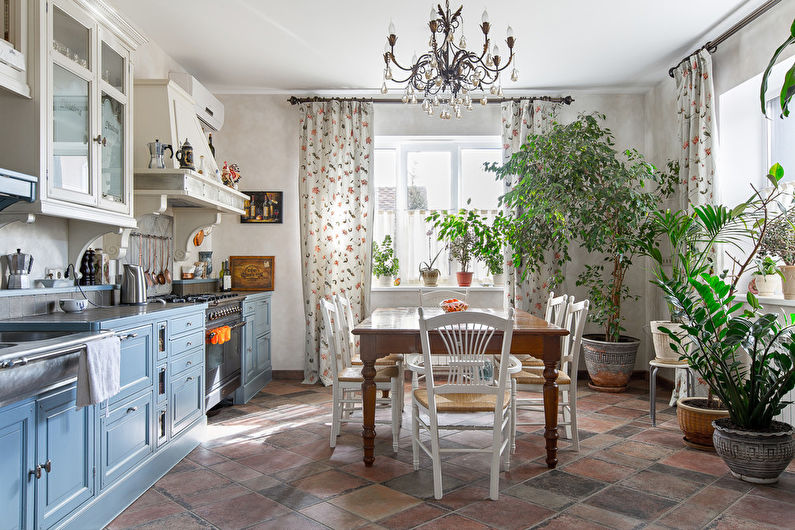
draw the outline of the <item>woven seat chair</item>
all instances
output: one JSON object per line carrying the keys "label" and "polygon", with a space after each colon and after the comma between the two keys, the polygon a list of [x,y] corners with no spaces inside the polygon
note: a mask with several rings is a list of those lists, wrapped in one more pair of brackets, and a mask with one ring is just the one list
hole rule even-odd
{"label": "woven seat chair", "polygon": [[[570,297],[566,295],[555,297],[555,292],[550,292],[546,305],[544,320],[556,326],[562,325],[568,302]],[[531,355],[521,355],[517,357],[521,360],[523,367],[530,368],[543,368],[543,362],[541,359]]]}
{"label": "woven seat chair", "polygon": [[[445,314],[425,319],[422,308],[419,308],[420,334],[426,370],[425,387],[412,390],[412,440],[413,462],[415,470],[419,468],[420,448],[432,458],[434,497],[441,500],[443,494],[441,453],[454,452],[478,452],[491,454],[489,497],[498,500],[500,463],[503,458],[507,470],[510,464],[511,397],[507,375],[513,327],[513,309],[507,318],[475,311]],[[489,430],[493,433],[491,446],[487,448],[440,448],[439,430]],[[448,363],[441,378],[447,382],[437,384],[434,379],[438,366],[431,362],[430,342],[444,343]],[[501,353],[495,356],[501,360],[498,373],[491,377],[488,362],[493,356],[484,352],[497,331],[503,332]],[[430,448],[420,439],[421,429],[430,433]],[[441,415],[454,416],[454,424],[440,424]],[[491,424],[476,420],[473,415],[491,415]]]}

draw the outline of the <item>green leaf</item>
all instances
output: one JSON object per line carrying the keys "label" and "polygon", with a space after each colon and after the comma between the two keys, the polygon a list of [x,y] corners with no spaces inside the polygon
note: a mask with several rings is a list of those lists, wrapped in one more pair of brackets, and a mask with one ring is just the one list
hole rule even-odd
{"label": "green leaf", "polygon": [[760,88],[760,104],[763,115],[767,116],[767,111],[766,104],[768,84],[770,74],[778,59],[782,52],[791,44],[795,42],[795,32],[791,32],[790,36],[776,49],[767,66],[764,71]]}

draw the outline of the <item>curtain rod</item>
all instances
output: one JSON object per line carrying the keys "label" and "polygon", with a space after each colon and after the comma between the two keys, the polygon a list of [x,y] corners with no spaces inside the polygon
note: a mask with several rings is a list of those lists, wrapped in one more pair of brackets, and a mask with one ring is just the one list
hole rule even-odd
{"label": "curtain rod", "polygon": [[[382,98],[361,98],[351,97],[347,98],[321,97],[306,97],[300,98],[293,96],[287,100],[292,105],[310,102],[322,102],[338,100],[341,101],[352,101],[393,104],[404,104],[400,99]],[[518,102],[523,100],[536,101],[544,101],[569,105],[575,101],[571,96],[560,97],[546,96],[529,96],[527,97],[489,99],[487,104],[499,103],[507,101],[511,101]]]}
{"label": "curtain rod", "polygon": [[689,59],[693,55],[704,49],[712,53],[716,51],[719,45],[769,10],[771,8],[778,4],[782,0],[769,0],[761,5],[726,31],[714,39],[708,42],[700,48],[681,60],[675,65],[668,70],[669,77],[674,78],[674,72],[681,64]]}

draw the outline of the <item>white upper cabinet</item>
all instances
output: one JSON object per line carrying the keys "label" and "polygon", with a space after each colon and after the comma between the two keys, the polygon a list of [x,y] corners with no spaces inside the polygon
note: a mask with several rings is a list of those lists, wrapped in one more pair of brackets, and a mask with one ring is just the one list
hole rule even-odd
{"label": "white upper cabinet", "polygon": [[[29,0],[30,28],[35,33],[34,62],[33,105],[24,105],[18,95],[0,92],[0,114],[8,113],[23,130],[16,136],[0,132],[0,159],[11,168],[39,176],[38,200],[32,204],[17,203],[1,213],[28,212],[125,227],[135,227],[132,203],[132,77],[134,48],[145,40],[102,0]],[[39,147],[31,149],[29,140]]]}

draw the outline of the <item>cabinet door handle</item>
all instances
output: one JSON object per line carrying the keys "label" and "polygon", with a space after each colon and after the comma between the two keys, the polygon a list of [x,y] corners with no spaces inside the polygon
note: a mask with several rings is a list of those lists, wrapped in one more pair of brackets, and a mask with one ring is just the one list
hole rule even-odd
{"label": "cabinet door handle", "polygon": [[194,379],[192,378],[194,377],[190,376],[186,378],[186,382],[191,381]]}
{"label": "cabinet door handle", "polygon": [[187,341],[186,344],[187,347],[192,346],[192,342],[191,341]]}
{"label": "cabinet door handle", "polygon": [[101,134],[98,134],[96,138],[94,138],[94,141],[97,143],[103,145],[101,146],[106,146],[107,138],[102,136]]}
{"label": "cabinet door handle", "polygon": [[36,479],[40,479],[42,475],[42,467],[38,464],[34,469],[29,471],[29,476],[35,476]]}
{"label": "cabinet door handle", "polygon": [[186,360],[186,366],[190,366],[192,365],[192,361],[188,360],[187,362]]}
{"label": "cabinet door handle", "polygon": [[138,410],[138,406],[132,406],[134,407],[129,407],[126,411],[127,414],[134,412]]}
{"label": "cabinet door handle", "polygon": [[134,338],[135,338],[139,335],[136,333],[130,333],[120,338],[122,341]]}
{"label": "cabinet door handle", "polygon": [[191,321],[187,321],[189,322],[186,322],[186,326],[188,327],[192,326],[192,322]]}
{"label": "cabinet door handle", "polygon": [[43,469],[48,473],[50,473],[52,469],[52,464],[50,460],[48,459],[46,463],[44,464]]}

